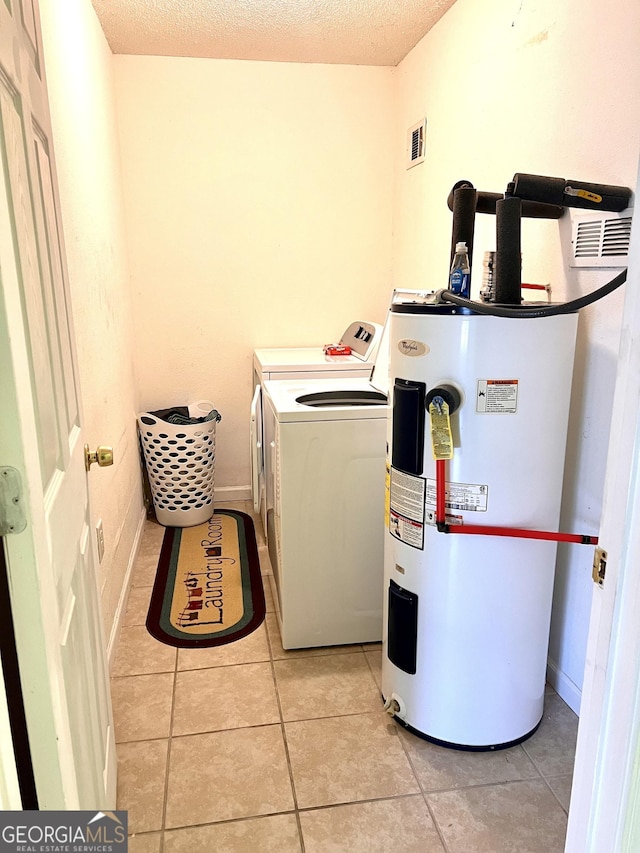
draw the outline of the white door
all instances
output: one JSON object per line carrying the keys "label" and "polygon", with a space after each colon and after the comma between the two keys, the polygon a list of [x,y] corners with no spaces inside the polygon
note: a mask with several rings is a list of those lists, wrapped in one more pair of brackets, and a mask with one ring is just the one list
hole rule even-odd
{"label": "white door", "polygon": [[38,17],[37,0],[0,0],[0,467],[14,467],[21,477],[27,525],[24,531],[3,536],[28,734],[39,805],[42,809],[114,808],[115,802],[115,752],[107,672],[94,562],[72,330]]}
{"label": "white door", "polygon": [[[640,535],[640,224],[635,213],[632,231],[608,456],[599,544],[607,553],[606,575],[602,586],[594,586],[571,802],[566,847],[567,853],[595,853],[639,850],[638,844],[624,837],[632,829],[625,824],[638,816],[638,806],[630,796],[640,777],[637,751],[640,740]],[[640,193],[640,178],[636,190],[636,199]]]}

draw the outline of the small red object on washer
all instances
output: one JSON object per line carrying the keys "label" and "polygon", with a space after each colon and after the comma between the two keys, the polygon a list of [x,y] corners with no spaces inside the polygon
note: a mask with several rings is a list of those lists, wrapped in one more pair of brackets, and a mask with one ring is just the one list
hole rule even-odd
{"label": "small red object on washer", "polygon": [[351,347],[347,345],[335,344],[330,345],[324,345],[323,351],[326,355],[330,356],[334,356],[351,355]]}

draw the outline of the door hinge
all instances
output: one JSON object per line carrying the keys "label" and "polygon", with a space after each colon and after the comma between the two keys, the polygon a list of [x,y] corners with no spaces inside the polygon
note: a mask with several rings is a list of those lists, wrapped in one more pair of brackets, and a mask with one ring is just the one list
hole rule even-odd
{"label": "door hinge", "polygon": [[603,549],[596,546],[594,554],[592,577],[594,582],[600,586],[602,586],[605,578],[607,562],[607,552]]}
{"label": "door hinge", "polygon": [[22,484],[20,474],[14,467],[0,467],[0,536],[21,532],[27,527],[27,520],[24,509]]}

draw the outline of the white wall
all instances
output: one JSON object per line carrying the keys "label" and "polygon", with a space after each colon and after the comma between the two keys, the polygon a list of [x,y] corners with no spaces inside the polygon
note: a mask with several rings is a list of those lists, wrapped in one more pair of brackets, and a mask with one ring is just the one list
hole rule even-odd
{"label": "white wall", "polygon": [[114,56],[135,320],[135,359],[143,409],[211,398],[224,417],[217,431],[216,489],[249,486],[249,409],[251,397],[251,358],[254,347],[321,345],[335,340],[353,319],[383,320],[391,289],[393,93],[393,68],[206,60],[178,58]]}
{"label": "white wall", "polygon": [[106,553],[100,568],[100,584],[106,639],[110,636],[137,530],[143,513],[135,422],[136,402],[132,360],[132,336],[130,286],[122,210],[121,185],[112,80],[112,56],[89,0],[40,0],[42,30],[71,294],[86,439],[92,449],[101,444],[113,445],[115,462],[112,468],[92,467],[89,478],[92,521],[103,520]]}
{"label": "white wall", "polygon": [[[445,201],[455,181],[466,177],[480,190],[502,192],[516,171],[635,187],[640,139],[640,53],[638,49],[640,6],[633,0],[615,0],[606,4],[585,3],[581,0],[459,0],[399,66],[395,148],[397,181],[394,211],[394,280],[397,287],[446,287],[452,220]],[[598,533],[623,293],[618,293],[582,312],[566,466],[562,524],[569,532]],[[562,545],[559,551],[550,653],[551,675],[565,700],[578,709],[591,597],[591,547]],[[558,222],[523,220],[523,281],[552,284],[552,300],[567,301],[591,290],[612,277],[612,272],[570,271],[566,262],[570,251],[570,216]],[[406,172],[404,164],[405,130],[425,116],[428,120],[425,163]],[[477,295],[481,280],[483,251],[495,249],[495,218],[477,216],[474,249],[473,292]]]}

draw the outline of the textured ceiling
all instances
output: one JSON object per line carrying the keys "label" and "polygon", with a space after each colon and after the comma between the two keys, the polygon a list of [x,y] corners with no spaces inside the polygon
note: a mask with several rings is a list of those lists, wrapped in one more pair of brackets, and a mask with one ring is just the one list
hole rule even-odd
{"label": "textured ceiling", "polygon": [[422,37],[453,4],[456,0],[91,0],[112,51],[117,54],[151,55],[365,65],[397,65]]}

